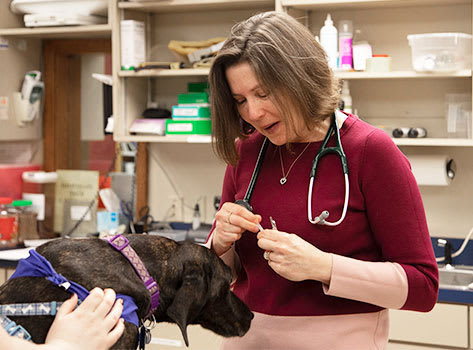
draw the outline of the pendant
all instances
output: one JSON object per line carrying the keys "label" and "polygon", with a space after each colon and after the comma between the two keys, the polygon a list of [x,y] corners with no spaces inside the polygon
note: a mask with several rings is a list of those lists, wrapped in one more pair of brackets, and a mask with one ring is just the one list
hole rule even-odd
{"label": "pendant", "polygon": [[282,177],[280,180],[280,184],[283,185],[287,182],[287,178],[286,177]]}

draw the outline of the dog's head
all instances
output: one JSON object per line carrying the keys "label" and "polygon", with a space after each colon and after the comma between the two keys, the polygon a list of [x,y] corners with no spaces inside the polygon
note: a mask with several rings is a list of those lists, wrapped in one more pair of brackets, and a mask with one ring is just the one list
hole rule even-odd
{"label": "dog's head", "polygon": [[180,327],[183,337],[188,346],[188,341],[186,327],[190,324],[199,324],[203,327],[213,331],[218,334],[226,337],[237,336],[243,336],[249,329],[253,314],[249,309],[230,289],[232,275],[230,270],[213,251],[203,247],[189,243],[182,243],[173,258],[182,262],[173,266],[180,266],[178,273],[180,277],[174,297],[166,311],[167,316]]}

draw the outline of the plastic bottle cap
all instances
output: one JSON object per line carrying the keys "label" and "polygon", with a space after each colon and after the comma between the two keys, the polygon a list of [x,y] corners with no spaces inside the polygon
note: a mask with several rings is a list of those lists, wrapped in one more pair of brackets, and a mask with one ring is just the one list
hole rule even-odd
{"label": "plastic bottle cap", "polygon": [[325,25],[333,25],[333,20],[332,22],[331,15],[329,14],[327,14],[327,17],[325,21]]}
{"label": "plastic bottle cap", "polygon": [[13,200],[11,197],[0,197],[0,204],[11,204]]}
{"label": "plastic bottle cap", "polygon": [[30,200],[15,200],[12,202],[12,206],[16,207],[23,206],[30,206],[32,205],[32,201]]}

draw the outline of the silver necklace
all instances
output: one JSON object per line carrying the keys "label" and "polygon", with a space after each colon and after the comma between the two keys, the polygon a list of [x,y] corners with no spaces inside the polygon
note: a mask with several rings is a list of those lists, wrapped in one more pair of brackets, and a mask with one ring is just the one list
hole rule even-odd
{"label": "silver necklace", "polygon": [[283,175],[279,181],[281,185],[283,185],[287,182],[287,178],[292,168],[296,162],[302,155],[304,153],[311,143],[310,141],[306,146],[296,158],[292,163],[289,168],[287,172],[288,173],[285,173],[284,168],[281,150],[281,148],[280,146],[278,147],[280,159],[282,174]]}

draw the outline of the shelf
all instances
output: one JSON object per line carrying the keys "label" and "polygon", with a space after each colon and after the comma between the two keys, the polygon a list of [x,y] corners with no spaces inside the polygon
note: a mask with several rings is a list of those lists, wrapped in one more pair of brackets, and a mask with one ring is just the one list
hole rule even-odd
{"label": "shelf", "polygon": [[[347,80],[364,79],[389,79],[434,78],[467,78],[472,76],[471,70],[463,70],[459,71],[446,73],[417,73],[414,71],[396,71],[379,73],[365,72],[350,72],[336,71],[335,74],[338,78]],[[174,70],[162,69],[157,69],[143,70],[138,72],[130,71],[120,71],[118,75],[121,77],[168,77],[191,76],[206,76],[209,72],[209,68],[201,68],[197,69],[178,69]]]}
{"label": "shelf", "polygon": [[209,68],[199,68],[197,69],[152,69],[142,70],[137,72],[131,71],[119,71],[118,76],[121,77],[168,77],[191,76],[207,76],[209,73]]}
{"label": "shelf", "polygon": [[[130,135],[116,138],[116,141],[121,142],[145,142],[168,143],[211,143],[211,135],[168,135],[164,136],[150,135]],[[473,139],[438,138],[392,138],[394,143],[399,146],[426,146],[473,147]]]}
{"label": "shelf", "polygon": [[393,138],[394,143],[399,146],[441,146],[462,147],[473,147],[473,139],[437,138]]}
{"label": "shelf", "polygon": [[326,9],[349,8],[378,8],[383,6],[388,7],[422,6],[435,5],[448,5],[465,3],[466,4],[472,2],[469,0],[451,0],[447,1],[443,0],[281,0],[282,7],[289,7],[302,10]]}
{"label": "shelf", "polygon": [[380,72],[350,72],[336,71],[335,74],[338,78],[347,80],[354,79],[408,79],[415,78],[413,79],[422,78],[460,78],[464,77],[464,78],[472,76],[472,70],[460,70],[460,71],[441,73],[420,73],[413,71],[402,71]]}
{"label": "shelf", "polygon": [[224,10],[262,8],[266,7],[270,8],[274,8],[274,1],[270,0],[202,0],[198,1],[192,0],[162,0],[160,1],[126,2],[122,1],[118,3],[118,8],[133,10],[158,13],[171,12],[194,11]]}
{"label": "shelf", "polygon": [[116,142],[145,142],[168,143],[193,143],[191,144],[200,143],[204,143],[209,144],[211,141],[211,135],[168,135],[164,136],[152,135],[130,135],[128,136],[115,136],[114,138]]}
{"label": "shelf", "polygon": [[0,36],[7,37],[32,38],[48,39],[69,38],[96,38],[111,37],[111,25],[107,24],[103,24],[99,25],[75,26],[47,27],[25,28],[0,28]]}

